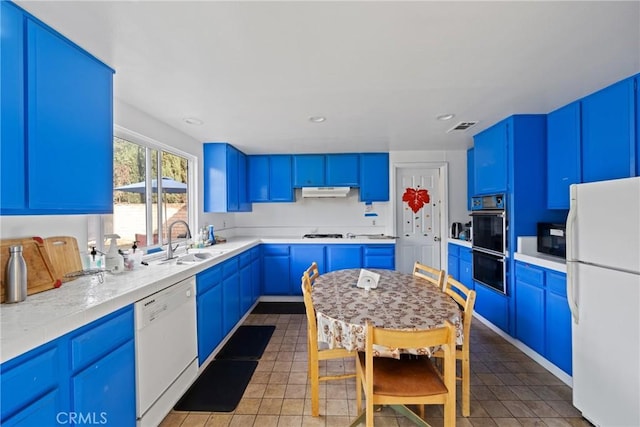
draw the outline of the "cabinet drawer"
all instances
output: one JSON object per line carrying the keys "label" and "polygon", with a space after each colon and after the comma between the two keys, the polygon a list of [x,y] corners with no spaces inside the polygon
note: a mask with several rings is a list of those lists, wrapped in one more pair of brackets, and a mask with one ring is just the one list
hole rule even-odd
{"label": "cabinet drawer", "polygon": [[245,251],[239,255],[239,258],[240,268],[247,266],[251,261],[252,258],[251,255],[250,251]]}
{"label": "cabinet drawer", "polygon": [[32,356],[38,352],[43,352],[40,348],[11,360],[2,365],[1,376],[1,387],[3,391],[1,395],[1,404],[2,420],[6,420],[6,416],[35,400],[40,398],[44,393],[57,387],[60,363],[58,349],[57,345],[47,345],[49,349],[40,354]]}
{"label": "cabinet drawer", "polygon": [[364,247],[364,253],[365,257],[370,256],[395,256],[395,249],[393,245],[371,245]]}
{"label": "cabinet drawer", "polygon": [[237,273],[238,271],[238,257],[237,256],[233,258],[226,261],[222,264],[222,278],[225,279],[229,278],[232,275]]}
{"label": "cabinet drawer", "polygon": [[267,246],[263,246],[263,255],[268,256],[288,256],[289,254],[289,245],[265,245]]}
{"label": "cabinet drawer", "polygon": [[70,340],[71,356],[71,366],[74,371],[83,368],[108,353],[128,340],[134,338],[134,320],[133,307],[131,306],[112,314],[90,324],[78,330],[79,334],[72,336]]}
{"label": "cabinet drawer", "polygon": [[547,287],[549,291],[560,296],[567,297],[566,288],[566,274],[558,272],[548,271],[546,281]]}
{"label": "cabinet drawer", "polygon": [[544,270],[532,266],[528,264],[520,263],[516,263],[516,276],[517,280],[541,287],[544,286]]}
{"label": "cabinet drawer", "polygon": [[465,261],[472,262],[472,253],[471,249],[465,248],[460,248],[460,254],[459,252],[460,260]]}
{"label": "cabinet drawer", "polygon": [[459,246],[455,244],[449,243],[448,246],[448,252],[450,256],[453,256],[458,257],[459,255],[459,251],[460,247]]}
{"label": "cabinet drawer", "polygon": [[196,275],[196,284],[197,294],[199,295],[205,292],[221,282],[222,274],[222,268],[218,265],[212,267],[197,274]]}

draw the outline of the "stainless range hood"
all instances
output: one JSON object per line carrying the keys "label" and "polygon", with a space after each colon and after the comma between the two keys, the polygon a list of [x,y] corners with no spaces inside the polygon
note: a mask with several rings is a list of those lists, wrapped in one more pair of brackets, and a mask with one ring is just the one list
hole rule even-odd
{"label": "stainless range hood", "polygon": [[331,198],[346,197],[350,191],[350,187],[302,187],[302,198]]}

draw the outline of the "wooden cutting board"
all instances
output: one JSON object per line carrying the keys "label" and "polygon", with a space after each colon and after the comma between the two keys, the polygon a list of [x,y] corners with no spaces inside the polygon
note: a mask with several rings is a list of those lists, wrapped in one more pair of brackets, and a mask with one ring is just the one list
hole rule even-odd
{"label": "wooden cutting board", "polygon": [[55,288],[60,287],[61,281],[48,256],[45,249],[44,240],[39,237],[27,237],[29,238],[9,239],[4,239],[0,240],[0,270],[1,290],[0,301],[5,302],[6,280],[6,270],[10,254],[9,250],[11,246],[18,245],[22,245],[23,249],[23,254],[27,267],[27,295],[33,294]]}
{"label": "wooden cutting board", "polygon": [[65,274],[79,271],[83,269],[76,238],[69,236],[56,236],[45,238],[44,241],[45,249],[53,265],[54,270],[64,283],[78,277],[66,278]]}

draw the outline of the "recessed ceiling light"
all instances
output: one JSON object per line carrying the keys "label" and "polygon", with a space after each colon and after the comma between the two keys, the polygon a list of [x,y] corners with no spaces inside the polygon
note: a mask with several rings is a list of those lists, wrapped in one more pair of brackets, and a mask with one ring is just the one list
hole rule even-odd
{"label": "recessed ceiling light", "polygon": [[309,121],[313,122],[314,123],[321,123],[325,121],[326,119],[326,117],[322,116],[311,116],[310,118],[309,116]]}
{"label": "recessed ceiling light", "polygon": [[202,125],[203,123],[203,121],[197,118],[191,117],[187,117],[183,119],[184,122],[190,125]]}
{"label": "recessed ceiling light", "polygon": [[455,114],[449,113],[447,114],[443,114],[436,116],[437,120],[444,121],[452,119],[454,116],[455,118]]}

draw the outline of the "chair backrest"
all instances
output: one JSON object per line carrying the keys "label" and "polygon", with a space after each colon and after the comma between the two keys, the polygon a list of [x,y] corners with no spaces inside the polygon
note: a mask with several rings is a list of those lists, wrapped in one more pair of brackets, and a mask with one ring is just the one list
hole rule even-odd
{"label": "chair backrest", "polygon": [[446,321],[445,326],[426,330],[410,330],[388,329],[374,327],[371,323],[367,323],[367,333],[365,359],[366,357],[365,371],[366,383],[372,393],[373,391],[373,360],[375,353],[373,345],[378,345],[393,348],[411,348],[440,347],[443,353],[444,364],[443,377],[443,381],[449,393],[455,395],[456,369],[455,365],[456,337],[456,331],[454,326],[451,322]]}
{"label": "chair backrest", "polygon": [[318,352],[317,333],[317,324],[315,312],[311,296],[312,288],[310,277],[305,270],[301,279],[301,285],[307,320],[307,330],[309,345],[309,352]]}
{"label": "chair backrest", "polygon": [[414,265],[413,274],[414,276],[419,277],[425,279],[436,286],[442,290],[444,285],[445,275],[444,269],[442,270],[427,266],[416,261]]}
{"label": "chair backrest", "polygon": [[308,276],[310,280],[312,286],[314,282],[317,277],[319,277],[319,271],[317,263],[314,260],[305,272]]}
{"label": "chair backrest", "polygon": [[476,296],[476,292],[468,288],[463,284],[455,279],[450,275],[448,275],[444,288],[444,292],[457,302],[463,309],[463,331],[464,341],[468,343],[468,338],[470,333],[471,323]]}

